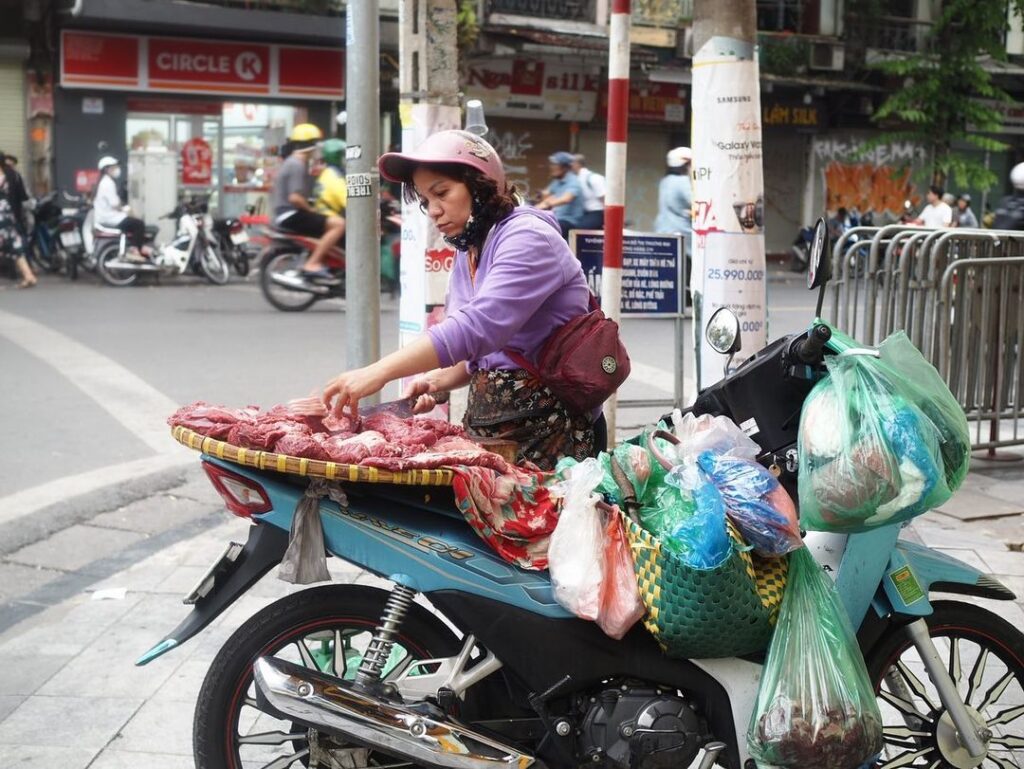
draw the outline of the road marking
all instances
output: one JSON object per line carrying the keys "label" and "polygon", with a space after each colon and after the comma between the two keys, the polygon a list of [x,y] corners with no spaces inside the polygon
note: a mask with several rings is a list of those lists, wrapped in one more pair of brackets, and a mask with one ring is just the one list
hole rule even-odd
{"label": "road marking", "polygon": [[80,494],[125,481],[155,470],[172,469],[196,461],[192,452],[172,440],[165,419],[179,407],[174,401],[110,358],[42,324],[22,316],[0,310],[0,335],[51,367],[95,402],[150,449],[155,455],[66,477],[0,497],[0,523],[27,515],[46,506]]}
{"label": "road marking", "polygon": [[0,310],[0,333],[11,342],[50,366],[89,397],[136,437],[158,454],[168,454],[173,445],[165,419],[180,406],[123,366],[106,356],[42,324],[15,314]]}

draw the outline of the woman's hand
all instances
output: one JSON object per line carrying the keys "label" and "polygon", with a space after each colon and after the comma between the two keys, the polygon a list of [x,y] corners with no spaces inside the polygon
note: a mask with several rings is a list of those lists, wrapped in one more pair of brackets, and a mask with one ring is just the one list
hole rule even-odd
{"label": "woman's hand", "polygon": [[346,411],[354,417],[358,417],[358,403],[361,398],[374,394],[380,391],[388,381],[380,371],[377,363],[372,365],[342,373],[329,382],[324,389],[322,396],[323,403],[334,416],[340,416]]}
{"label": "woman's hand", "polygon": [[407,398],[416,398],[413,408],[413,414],[419,414],[426,413],[434,409],[438,403],[432,394],[438,391],[437,385],[428,376],[422,375],[416,377],[407,384],[403,396]]}

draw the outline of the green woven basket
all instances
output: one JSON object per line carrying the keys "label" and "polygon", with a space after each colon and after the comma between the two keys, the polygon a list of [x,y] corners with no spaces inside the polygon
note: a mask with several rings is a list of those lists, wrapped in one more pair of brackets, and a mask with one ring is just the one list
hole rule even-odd
{"label": "green woven basket", "polygon": [[712,569],[696,569],[663,547],[659,539],[623,515],[641,596],[648,610],[644,623],[668,656],[683,658],[723,658],[755,653],[764,650],[770,641],[785,587],[788,565],[788,558],[763,558],[743,549],[745,545],[737,530],[729,523],[729,532],[733,542],[733,553],[723,564]]}

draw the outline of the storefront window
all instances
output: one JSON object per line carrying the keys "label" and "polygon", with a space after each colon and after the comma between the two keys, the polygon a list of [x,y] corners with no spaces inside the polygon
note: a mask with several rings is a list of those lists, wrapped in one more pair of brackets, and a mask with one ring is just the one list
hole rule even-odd
{"label": "storefront window", "polygon": [[230,208],[241,210],[247,205],[255,205],[259,211],[265,209],[267,194],[270,190],[276,170],[280,163],[279,150],[296,124],[307,121],[306,109],[289,106],[230,102],[223,105],[225,183],[224,187],[225,205]]}

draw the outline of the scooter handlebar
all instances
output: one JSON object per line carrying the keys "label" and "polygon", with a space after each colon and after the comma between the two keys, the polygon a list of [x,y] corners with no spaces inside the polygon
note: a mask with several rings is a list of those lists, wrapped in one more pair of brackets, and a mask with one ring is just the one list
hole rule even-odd
{"label": "scooter handlebar", "polygon": [[822,360],[824,348],[831,338],[831,328],[824,324],[816,324],[810,331],[806,337],[797,341],[791,349],[792,355],[802,363],[810,365],[818,363]]}

